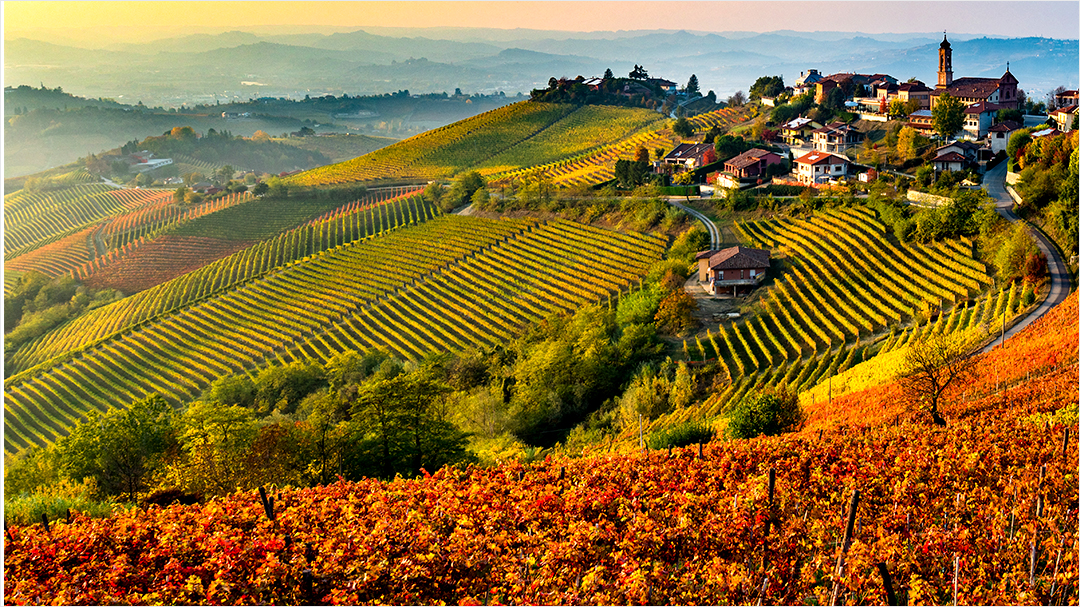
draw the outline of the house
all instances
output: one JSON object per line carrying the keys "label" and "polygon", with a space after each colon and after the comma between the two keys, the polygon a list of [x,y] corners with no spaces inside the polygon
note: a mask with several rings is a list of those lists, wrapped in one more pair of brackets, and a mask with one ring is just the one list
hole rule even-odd
{"label": "house", "polygon": [[724,171],[717,175],[716,186],[731,188],[739,188],[745,185],[753,185],[765,177],[768,166],[782,163],[782,158],[777,153],[759,149],[752,149],[724,162]]}
{"label": "house", "polygon": [[933,163],[935,173],[940,173],[944,171],[963,171],[968,161],[963,154],[955,152],[948,152],[944,154],[941,154],[934,158]]}
{"label": "house", "polygon": [[677,91],[677,83],[661,78],[647,78],[646,83],[657,86],[666,94],[675,94]]}
{"label": "house", "polygon": [[794,95],[801,95],[811,90],[815,90],[816,83],[823,78],[817,69],[811,69],[807,72],[800,72],[800,77],[796,79],[793,91]]}
{"label": "house", "polygon": [[964,124],[962,129],[970,138],[975,140],[984,138],[988,133],[998,112],[1002,107],[986,101],[982,101],[968,106],[964,112]]}
{"label": "house", "polygon": [[951,45],[945,36],[939,47],[939,59],[938,82],[934,91],[930,93],[930,105],[932,109],[940,95],[946,92],[959,99],[966,105],[982,102],[992,103],[1007,109],[1018,109],[1018,81],[1011,73],[1007,64],[1005,73],[999,79],[965,77],[954,80],[952,76],[952,56]]}
{"label": "house", "polygon": [[896,97],[905,103],[911,100],[917,100],[920,105],[920,109],[930,109],[930,97],[931,89],[926,86],[919,80],[914,82],[901,84],[897,86]]}
{"label": "house", "polygon": [[681,143],[661,159],[661,164],[682,168],[686,170],[691,170],[705,165],[709,163],[706,157],[710,152],[715,160],[715,151],[712,144],[698,143]]}
{"label": "house", "polygon": [[1055,106],[1061,108],[1070,105],[1080,105],[1080,97],[1077,90],[1067,90],[1055,95]]}
{"label": "house", "polygon": [[812,131],[812,146],[814,150],[825,152],[832,152],[841,153],[857,145],[862,140],[863,135],[850,126],[841,122],[834,122]]}
{"label": "house", "polygon": [[1069,105],[1060,108],[1050,113],[1049,117],[1053,119],[1059,131],[1066,132],[1073,130],[1078,113],[1078,105]]}
{"label": "house", "polygon": [[210,189],[214,187],[212,183],[208,182],[198,182],[198,183],[191,185],[190,188],[192,190],[199,193],[206,193]]}
{"label": "house", "polygon": [[907,125],[924,135],[930,135],[933,131],[932,120],[932,115],[930,110],[919,110],[910,114],[908,118],[908,123]]}
{"label": "house", "polygon": [[798,181],[808,185],[826,183],[837,178],[846,176],[849,162],[845,157],[818,151],[813,151],[795,160],[795,173]]}
{"label": "house", "polygon": [[993,153],[1004,152],[1013,133],[1023,127],[1014,121],[1007,120],[990,127],[988,134],[989,143]]}
{"label": "house", "polygon": [[815,129],[821,126],[808,118],[799,117],[780,126],[782,140],[790,145],[797,146],[801,145],[811,138],[811,134]]}
{"label": "house", "polygon": [[770,264],[770,252],[764,249],[752,249],[739,246],[735,246],[720,250],[710,250],[699,252],[696,256],[699,271],[698,280],[706,292],[715,295],[725,295],[738,296],[742,286],[744,295],[761,283],[767,275]]}
{"label": "house", "polygon": [[963,140],[959,140],[940,147],[936,151],[936,157],[951,153],[956,153],[962,156],[966,163],[974,163],[978,161],[980,146],[970,141]]}

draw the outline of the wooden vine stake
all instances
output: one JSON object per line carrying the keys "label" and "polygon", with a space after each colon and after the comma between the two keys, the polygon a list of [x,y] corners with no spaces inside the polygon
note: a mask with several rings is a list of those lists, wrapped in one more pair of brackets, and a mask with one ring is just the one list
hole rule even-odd
{"label": "wooden vine stake", "polygon": [[885,562],[878,562],[876,565],[883,582],[883,586],[887,597],[887,603],[890,607],[898,604],[897,598],[893,590],[892,579]]}
{"label": "wooden vine stake", "polygon": [[953,603],[954,607],[957,605],[958,583],[959,559],[958,555],[954,557],[954,564],[953,587]]}
{"label": "wooden vine stake", "polygon": [[[860,491],[856,489],[853,493],[850,503],[841,550],[837,560],[836,575],[839,577],[843,575],[846,553],[850,546],[854,529],[856,514],[860,495]],[[838,597],[840,582],[838,578],[833,589],[831,605],[835,605]]]}
{"label": "wooden vine stake", "polygon": [[51,533],[47,514],[43,512],[41,516],[42,523],[46,533]]}
{"label": "wooden vine stake", "polygon": [[1062,455],[1063,459],[1067,459],[1068,445],[1069,438],[1070,432],[1070,427],[1067,427],[1066,426],[1062,443]]}

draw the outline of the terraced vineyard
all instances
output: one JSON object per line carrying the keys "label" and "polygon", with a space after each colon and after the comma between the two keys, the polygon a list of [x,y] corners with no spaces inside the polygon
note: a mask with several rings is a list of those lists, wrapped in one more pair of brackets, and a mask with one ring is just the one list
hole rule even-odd
{"label": "terraced vineyard", "polygon": [[641,277],[662,253],[665,244],[656,238],[634,234],[622,234],[565,221],[532,225],[509,240],[492,245],[425,279],[416,280],[362,312],[316,332],[292,348],[281,360],[291,361],[309,358],[323,361],[343,350],[387,349],[402,358],[417,359],[432,351],[464,348],[471,345],[494,345],[512,337],[520,328],[555,313],[568,312],[621,291]]}
{"label": "terraced vineyard", "polygon": [[[449,216],[352,244],[329,249],[213,297],[165,314],[81,350],[78,354],[13,377],[6,382],[5,417],[5,449],[11,453],[31,445],[52,441],[88,412],[122,404],[156,391],[174,402],[193,397],[217,377],[255,367],[307,342],[326,327],[347,327],[370,346],[386,346],[405,357],[416,358],[428,352],[451,350],[469,343],[489,343],[506,338],[526,320],[582,302],[601,300],[636,281],[665,248],[659,239],[622,235],[563,222],[542,226],[521,220],[498,221]],[[444,314],[473,321],[462,325],[461,334],[430,317]],[[394,329],[399,315],[417,319]],[[473,292],[486,293],[488,299],[474,299]],[[427,308],[413,308],[417,301],[427,301]],[[505,310],[489,318],[491,310]],[[491,276],[476,274],[485,268]]]}
{"label": "terraced vineyard", "polygon": [[[496,183],[503,183],[542,175],[558,187],[588,186],[614,179],[614,164],[621,159],[633,159],[639,146],[651,151],[660,148],[669,151],[683,140],[670,129],[667,121],[658,121],[623,138],[608,138],[609,143],[577,155],[541,164],[489,174],[489,179]],[[696,130],[705,130],[714,125],[723,127],[746,120],[749,110],[744,107],[723,109],[689,118]]]}
{"label": "terraced vineyard", "polygon": [[5,228],[4,241],[4,255],[6,260],[69,235],[102,219],[138,207],[137,201],[125,200],[109,194],[114,189],[105,184],[87,183],[45,192],[33,192],[23,189],[6,195],[4,201]]}
{"label": "terraced vineyard", "polygon": [[[199,301],[312,255],[404,226],[421,223],[435,216],[439,212],[415,195],[383,199],[381,193],[372,193],[366,205],[345,204],[352,212],[332,215],[289,231],[218,260],[105,307],[94,310],[25,345],[8,357],[8,366],[17,373],[48,361],[91,346],[95,343],[173,310]],[[186,260],[194,263],[209,254],[206,248],[211,241],[192,236],[182,237],[166,236],[159,239],[176,242],[172,245],[165,243],[173,255],[163,266],[118,264],[112,268],[128,268],[131,273],[125,280],[133,281],[144,275],[172,271]],[[214,240],[218,246],[233,246],[235,241]]]}
{"label": "terraced vineyard", "polygon": [[[867,359],[910,343],[921,331],[954,332],[977,330],[1017,314],[1021,288],[979,296],[992,282],[982,265],[972,258],[970,241],[957,240],[931,245],[900,246],[889,243],[883,226],[868,209],[859,208],[819,213],[806,220],[777,219],[736,225],[745,243],[785,254],[791,267],[762,297],[760,313],[712,328],[686,342],[690,360],[715,359],[730,377],[729,386],[697,406],[656,418],[645,430],[654,430],[687,421],[715,419],[728,406],[739,401],[747,392],[784,384],[795,390],[806,390]],[[939,304],[952,309],[936,316],[932,325],[897,331],[897,327],[938,309]],[[637,440],[628,434],[624,439]]]}
{"label": "terraced vineyard", "polygon": [[75,272],[79,268],[92,261],[96,254],[94,239],[95,227],[89,227],[72,233],[37,247],[4,263],[5,273],[12,271],[35,271],[53,277]]}
{"label": "terraced vineyard", "polygon": [[428,131],[352,160],[309,170],[289,178],[290,182],[310,186],[338,184],[389,178],[420,178],[427,179],[451,176],[463,170],[474,166],[546,128],[574,110],[576,106],[526,102],[519,102],[482,113],[471,118]]}

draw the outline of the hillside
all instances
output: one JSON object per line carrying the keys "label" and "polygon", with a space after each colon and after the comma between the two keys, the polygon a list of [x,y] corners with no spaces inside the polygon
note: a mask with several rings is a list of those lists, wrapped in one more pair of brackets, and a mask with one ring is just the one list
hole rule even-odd
{"label": "hillside", "polygon": [[1077,535],[1076,417],[1077,297],[1074,292],[1066,303],[981,360],[966,400],[949,402],[945,429],[907,411],[886,385],[812,410],[810,423],[799,433],[655,452],[591,450],[579,458],[555,457],[490,467],[444,468],[415,479],[335,483],[312,489],[271,488],[273,502],[261,504],[257,492],[245,492],[195,505],[126,510],[100,520],[73,513],[70,522],[11,526],[6,533],[5,600],[18,605],[49,602],[316,603],[342,604],[459,603],[825,604],[1077,604]]}
{"label": "hillside", "polygon": [[[633,157],[638,147],[672,149],[680,140],[670,129],[671,121],[654,111],[643,109],[524,101],[493,110],[453,124],[426,132],[349,161],[317,168],[288,178],[292,184],[320,186],[391,179],[426,180],[451,177],[474,169],[496,182],[517,179],[530,174],[543,174],[557,185],[591,185],[612,179],[615,160]],[[723,126],[746,119],[751,108],[727,108],[693,117],[691,121],[696,128],[707,128],[715,124]]]}

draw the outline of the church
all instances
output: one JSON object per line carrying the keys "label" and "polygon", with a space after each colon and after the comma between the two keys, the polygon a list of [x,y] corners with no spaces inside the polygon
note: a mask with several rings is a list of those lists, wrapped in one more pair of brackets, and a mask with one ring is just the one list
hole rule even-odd
{"label": "church", "polygon": [[937,85],[930,95],[930,104],[932,109],[940,95],[946,92],[959,99],[966,105],[970,105],[984,102],[995,105],[1000,109],[1018,109],[1018,80],[1012,75],[1007,66],[1004,75],[997,79],[989,78],[962,77],[954,80],[952,74],[952,54],[951,45],[945,35],[939,47],[939,64]]}

